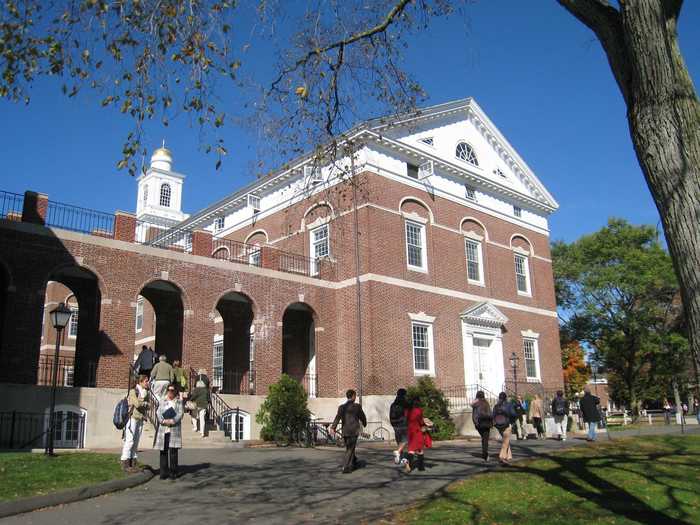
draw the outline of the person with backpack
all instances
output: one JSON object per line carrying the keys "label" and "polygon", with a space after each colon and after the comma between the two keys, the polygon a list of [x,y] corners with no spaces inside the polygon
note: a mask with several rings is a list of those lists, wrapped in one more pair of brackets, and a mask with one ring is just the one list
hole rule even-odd
{"label": "person with backpack", "polygon": [[394,430],[394,434],[398,449],[393,451],[395,464],[399,464],[403,461],[407,461],[407,459],[402,457],[404,449],[408,442],[406,411],[408,407],[407,397],[407,390],[401,387],[397,392],[395,400],[390,406],[389,415],[390,422]]}
{"label": "person with backpack", "polygon": [[346,392],[347,402],[339,406],[338,411],[330,428],[333,433],[335,433],[339,422],[342,422],[342,433],[346,448],[342,472],[345,474],[350,473],[355,469],[359,468],[359,464],[355,452],[357,441],[361,431],[361,425],[366,427],[367,423],[366,417],[360,404],[356,402],[356,391],[351,389]]}
{"label": "person with backpack", "polygon": [[582,417],[584,421],[588,426],[588,434],[587,441],[591,442],[596,440],[596,433],[597,427],[601,419],[599,408],[600,402],[599,398],[591,394],[589,387],[584,387],[584,395],[580,402],[580,408]]}
{"label": "person with backpack", "polygon": [[568,416],[570,412],[569,401],[565,399],[561,390],[558,390],[554,399],[551,407],[556,429],[558,433],[558,439],[561,441],[566,441],[566,435],[568,420]]}
{"label": "person with backpack", "polygon": [[472,419],[474,426],[481,437],[482,453],[482,457],[485,462],[489,462],[488,445],[491,429],[493,426],[493,417],[490,406],[483,391],[476,392],[476,400],[471,404],[472,410]]}
{"label": "person with backpack", "polygon": [[543,426],[544,414],[543,402],[539,394],[535,394],[534,399],[530,402],[528,412],[528,417],[537,432],[537,439],[543,439],[547,437]]}
{"label": "person with backpack", "polygon": [[142,349],[137,358],[134,364],[134,368],[136,373],[150,377],[151,372],[154,365],[156,361],[156,356],[152,349],[143,344]]}
{"label": "person with backpack", "polygon": [[178,396],[177,387],[174,383],[167,386],[165,396],[159,404],[157,411],[158,428],[155,439],[154,448],[160,450],[160,479],[169,478],[175,480],[178,474],[178,452],[182,445],[181,421],[184,414],[182,403]]}
{"label": "person with backpack", "polygon": [[512,431],[514,431],[516,436],[517,441],[526,438],[524,426],[524,421],[525,409],[522,398],[519,394],[512,403],[517,416],[514,421]]}
{"label": "person with backpack", "polygon": [[181,366],[181,362],[178,360],[173,360],[173,366],[174,381],[180,392],[187,392],[188,388],[188,380],[186,372]]}
{"label": "person with backpack", "polygon": [[500,392],[498,400],[492,411],[493,424],[499,432],[502,438],[502,445],[499,454],[499,460],[502,465],[507,465],[512,459],[512,453],[510,445],[511,430],[511,426],[517,416],[512,403],[508,400],[505,392]]}
{"label": "person with backpack", "polygon": [[127,397],[128,417],[127,425],[123,427],[123,446],[120,460],[123,471],[131,473],[139,471],[136,461],[139,443],[143,428],[145,415],[148,408],[148,376],[141,374],[133,390],[130,390]]}
{"label": "person with backpack", "polygon": [[190,412],[194,432],[199,431],[203,439],[205,437],[206,429],[206,416],[208,405],[208,400],[209,392],[202,380],[196,381],[196,386],[193,390],[186,404],[191,407]]}
{"label": "person with backpack", "polygon": [[159,403],[164,399],[165,392],[169,385],[174,383],[175,377],[173,367],[168,363],[165,355],[160,355],[158,363],[153,368],[150,375],[152,386],[152,391]]}

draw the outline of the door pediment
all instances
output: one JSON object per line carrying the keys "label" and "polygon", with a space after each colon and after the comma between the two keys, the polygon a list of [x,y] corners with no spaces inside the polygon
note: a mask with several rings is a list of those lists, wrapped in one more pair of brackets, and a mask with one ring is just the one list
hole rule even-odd
{"label": "door pediment", "polygon": [[463,311],[460,316],[463,321],[471,325],[492,328],[499,328],[508,322],[508,318],[497,308],[489,302],[481,302]]}

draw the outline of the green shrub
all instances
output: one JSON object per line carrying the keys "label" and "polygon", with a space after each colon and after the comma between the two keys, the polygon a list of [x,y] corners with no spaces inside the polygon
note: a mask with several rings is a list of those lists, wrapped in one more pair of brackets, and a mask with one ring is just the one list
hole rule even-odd
{"label": "green shrub", "polygon": [[418,380],[418,385],[408,388],[408,398],[410,402],[416,397],[420,398],[424,416],[431,420],[434,424],[434,428],[431,434],[434,440],[448,440],[454,438],[456,434],[456,429],[449,413],[449,403],[441,390],[436,387],[432,379],[428,377],[423,377]]}
{"label": "green shrub", "polygon": [[269,387],[269,393],[256,416],[256,421],[262,426],[261,437],[267,441],[273,441],[290,444],[299,441],[302,431],[306,429],[310,419],[310,412],[307,406],[308,397],[302,385],[296,380],[283,373],[280,380]]}

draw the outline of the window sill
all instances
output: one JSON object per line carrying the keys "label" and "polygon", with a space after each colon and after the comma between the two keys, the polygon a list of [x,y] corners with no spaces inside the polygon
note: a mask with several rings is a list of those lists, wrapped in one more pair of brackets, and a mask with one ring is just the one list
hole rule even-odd
{"label": "window sill", "polygon": [[408,265],[407,268],[410,271],[418,273],[427,274],[428,274],[428,270],[424,268],[412,266]]}
{"label": "window sill", "polygon": [[529,292],[523,292],[519,291],[517,292],[518,296],[531,298],[532,296],[533,295]]}
{"label": "window sill", "polygon": [[485,283],[483,282],[468,280],[468,284],[473,286],[477,286],[485,288]]}
{"label": "window sill", "polygon": [[431,371],[422,371],[414,370],[414,377],[436,377],[435,373]]}
{"label": "window sill", "polygon": [[527,377],[526,380],[527,383],[540,383],[542,382],[540,378],[531,377]]}

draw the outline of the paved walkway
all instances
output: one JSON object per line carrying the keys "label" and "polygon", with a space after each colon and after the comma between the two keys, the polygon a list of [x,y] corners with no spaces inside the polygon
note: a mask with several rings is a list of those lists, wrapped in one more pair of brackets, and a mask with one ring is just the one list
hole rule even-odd
{"label": "paved walkway", "polygon": [[[149,525],[207,523],[291,524],[302,523],[357,523],[359,519],[372,520],[415,500],[429,496],[454,481],[487,469],[502,469],[495,461],[485,465],[478,455],[478,443],[462,441],[440,444],[426,454],[426,471],[405,475],[394,465],[389,448],[361,448],[357,455],[368,462],[366,467],[346,476],[339,472],[342,450],[329,448],[309,449],[186,449],[181,451],[180,459],[184,475],[176,481],[154,480],[137,488],[59,507],[0,520],[0,524],[39,524],[56,525],[77,523],[119,525],[136,521]],[[563,444],[554,440],[517,442],[512,445],[515,458],[529,457],[578,444],[586,444],[582,439],[571,439]],[[158,456],[152,451],[142,453],[142,459],[156,466]],[[492,452],[497,452],[500,443],[492,442]]]}

